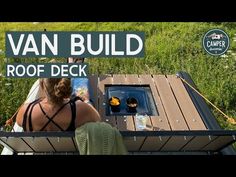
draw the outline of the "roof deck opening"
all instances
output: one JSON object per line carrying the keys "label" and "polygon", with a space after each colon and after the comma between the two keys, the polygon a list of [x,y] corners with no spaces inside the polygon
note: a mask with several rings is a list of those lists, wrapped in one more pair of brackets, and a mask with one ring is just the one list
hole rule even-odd
{"label": "roof deck opening", "polygon": [[[145,113],[150,116],[158,115],[158,111],[154,101],[152,93],[149,85],[105,85],[105,96],[107,104],[106,105],[106,115],[108,116],[115,115],[119,116],[130,115],[134,115],[137,113]],[[110,101],[112,97],[114,97],[118,99],[120,103],[114,108],[110,103]]]}

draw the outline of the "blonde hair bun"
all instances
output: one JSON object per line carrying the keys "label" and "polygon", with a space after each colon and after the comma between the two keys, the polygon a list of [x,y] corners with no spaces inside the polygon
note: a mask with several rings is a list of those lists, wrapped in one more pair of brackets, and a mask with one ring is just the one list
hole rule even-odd
{"label": "blonde hair bun", "polygon": [[55,96],[62,99],[67,98],[69,98],[71,94],[72,90],[71,86],[71,82],[70,79],[66,78],[62,78],[57,84],[55,84],[54,88],[54,92]]}

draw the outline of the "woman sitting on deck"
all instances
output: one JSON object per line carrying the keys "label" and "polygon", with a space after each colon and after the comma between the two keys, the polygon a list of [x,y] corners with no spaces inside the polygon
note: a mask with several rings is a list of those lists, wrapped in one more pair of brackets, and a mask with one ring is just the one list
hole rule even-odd
{"label": "woman sitting on deck", "polygon": [[[83,155],[97,154],[102,155],[118,154],[120,155],[127,154],[127,151],[120,133],[118,130],[107,123],[100,121],[101,119],[99,114],[95,108],[93,107],[90,99],[93,94],[89,86],[88,78],[76,78],[72,79],[64,78],[45,78],[39,80],[40,89],[39,93],[43,93],[44,96],[32,102],[25,104],[20,108],[16,118],[16,128],[23,127],[23,131],[75,131],[75,138],[80,154]],[[13,153],[7,149],[5,147],[2,154],[11,154]],[[78,62],[71,57],[68,62]]]}
{"label": "woman sitting on deck", "polygon": [[86,96],[84,102],[77,99],[70,99],[72,90],[71,83],[70,79],[66,78],[45,78],[40,80],[40,85],[41,89],[45,94],[45,98],[40,98],[32,102],[33,103],[23,105],[20,109],[17,115],[16,121],[19,126],[23,127],[24,131],[74,131],[78,127],[88,122],[93,122],[100,121],[100,117],[98,111],[90,105],[86,103]]}

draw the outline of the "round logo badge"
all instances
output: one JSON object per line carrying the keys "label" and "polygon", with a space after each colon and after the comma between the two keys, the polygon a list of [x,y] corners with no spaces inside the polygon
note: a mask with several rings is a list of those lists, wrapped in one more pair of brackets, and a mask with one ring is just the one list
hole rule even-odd
{"label": "round logo badge", "polygon": [[214,29],[210,30],[204,35],[203,40],[203,46],[206,51],[211,55],[218,56],[223,54],[228,50],[229,46],[229,37],[223,30],[219,29]]}

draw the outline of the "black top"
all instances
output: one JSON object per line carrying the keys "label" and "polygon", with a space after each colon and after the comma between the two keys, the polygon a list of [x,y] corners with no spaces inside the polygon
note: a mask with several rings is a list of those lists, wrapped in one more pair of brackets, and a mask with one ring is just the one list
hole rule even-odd
{"label": "black top", "polygon": [[[29,129],[28,131],[33,131],[32,122],[32,113],[33,109],[36,104],[39,104],[39,106],[42,112],[48,120],[47,123],[38,131],[43,131],[48,125],[48,124],[52,122],[55,126],[56,126],[62,131],[74,131],[75,129],[76,110],[76,105],[75,103],[78,99],[81,100],[80,98],[76,97],[70,100],[66,103],[61,106],[53,115],[54,116],[49,117],[43,109],[41,103],[39,103],[43,100],[40,98],[30,103],[26,109],[26,110],[23,117],[23,127],[24,131],[27,131],[26,129],[27,119],[28,121]],[[52,119],[56,117],[55,116],[68,104],[70,104],[72,116],[71,121],[67,129],[65,130]]]}

